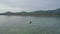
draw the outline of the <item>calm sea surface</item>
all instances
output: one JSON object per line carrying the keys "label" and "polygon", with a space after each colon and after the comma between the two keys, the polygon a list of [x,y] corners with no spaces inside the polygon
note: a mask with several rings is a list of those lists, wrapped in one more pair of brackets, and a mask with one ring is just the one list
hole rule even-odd
{"label": "calm sea surface", "polygon": [[[2,15],[4,16],[0,16],[0,34],[60,34],[60,17],[46,17],[34,16],[6,16]],[[29,25],[29,21],[32,21],[31,25],[30,23]]]}

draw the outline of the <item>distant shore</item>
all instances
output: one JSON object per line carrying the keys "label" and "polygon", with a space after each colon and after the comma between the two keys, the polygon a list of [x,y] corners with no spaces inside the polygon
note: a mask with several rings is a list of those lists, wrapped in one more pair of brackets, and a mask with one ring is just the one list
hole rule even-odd
{"label": "distant shore", "polygon": [[[7,16],[60,16],[60,15],[13,15],[15,14],[11,15],[8,15],[4,14]],[[4,15],[3,13],[2,15]],[[0,15],[1,15],[1,14],[0,13]]]}
{"label": "distant shore", "polygon": [[20,12],[14,12],[16,13],[9,11],[3,13],[0,13],[0,15],[8,15],[12,16],[10,15],[22,16],[60,16],[60,8],[53,10],[45,10],[47,11],[43,10],[40,10],[28,12],[24,11]]}

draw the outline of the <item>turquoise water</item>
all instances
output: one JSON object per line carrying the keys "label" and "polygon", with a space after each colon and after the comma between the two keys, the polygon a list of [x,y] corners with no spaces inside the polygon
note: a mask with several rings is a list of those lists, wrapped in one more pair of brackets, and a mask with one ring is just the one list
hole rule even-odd
{"label": "turquoise water", "polygon": [[[0,34],[60,34],[60,17],[46,17],[34,16],[0,16]],[[31,19],[32,23],[30,25],[29,22]]]}

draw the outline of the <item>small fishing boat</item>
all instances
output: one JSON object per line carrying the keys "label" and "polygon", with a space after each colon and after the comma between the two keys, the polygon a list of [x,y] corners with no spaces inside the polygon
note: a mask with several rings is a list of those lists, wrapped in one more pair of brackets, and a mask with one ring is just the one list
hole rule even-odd
{"label": "small fishing boat", "polygon": [[33,22],[31,21],[28,23],[31,24]]}

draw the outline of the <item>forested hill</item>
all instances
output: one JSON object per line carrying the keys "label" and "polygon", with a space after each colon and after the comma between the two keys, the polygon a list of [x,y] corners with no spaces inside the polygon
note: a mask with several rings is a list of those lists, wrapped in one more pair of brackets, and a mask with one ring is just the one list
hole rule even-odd
{"label": "forested hill", "polygon": [[60,8],[53,10],[45,10],[47,11],[42,10],[38,10],[30,12],[19,12],[13,13],[9,11],[4,13],[0,13],[0,15],[20,15],[31,16],[42,16],[42,15],[46,16],[46,15],[50,16],[54,15],[55,16],[60,16]]}

